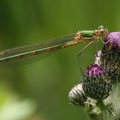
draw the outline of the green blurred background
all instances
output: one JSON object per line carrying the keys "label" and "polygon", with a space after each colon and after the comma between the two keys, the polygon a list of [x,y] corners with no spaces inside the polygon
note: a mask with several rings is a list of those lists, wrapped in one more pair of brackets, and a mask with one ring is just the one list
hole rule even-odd
{"label": "green blurred background", "polygon": [[[6,67],[2,66],[0,70],[0,120],[79,120],[87,120],[88,118],[82,107],[72,106],[69,102],[68,98],[68,94],[71,88],[78,83],[80,83],[81,75],[77,62],[76,56],[79,51],[86,45],[84,44],[75,46],[57,51],[56,53],[40,61],[33,63],[16,67]],[[67,0],[0,0],[0,50],[2,50],[14,47],[37,43],[59,36],[71,33],[75,33],[79,30],[97,29],[99,25],[103,25],[111,31],[120,31],[120,1],[118,0]],[[87,65],[92,64],[91,59],[80,57],[82,64],[83,69],[85,69]],[[94,45],[85,53],[94,58],[94,55],[96,51],[96,46]]]}

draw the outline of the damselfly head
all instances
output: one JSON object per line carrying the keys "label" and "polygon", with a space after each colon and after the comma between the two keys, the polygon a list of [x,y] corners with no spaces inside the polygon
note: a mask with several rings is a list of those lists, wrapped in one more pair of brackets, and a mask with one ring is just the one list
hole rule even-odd
{"label": "damselfly head", "polygon": [[102,25],[101,24],[98,28],[100,36],[102,36],[103,35],[106,39],[108,32],[108,30]]}
{"label": "damselfly head", "polygon": [[104,29],[106,28],[102,25],[101,25],[97,28],[99,29],[97,30]]}

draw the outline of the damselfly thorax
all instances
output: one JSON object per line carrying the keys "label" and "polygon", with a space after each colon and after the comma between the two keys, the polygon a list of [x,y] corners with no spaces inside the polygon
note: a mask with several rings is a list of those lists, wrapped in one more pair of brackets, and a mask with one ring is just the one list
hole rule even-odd
{"label": "damselfly thorax", "polygon": [[75,41],[78,42],[84,42],[95,41],[103,38],[104,37],[105,39],[108,33],[107,29],[106,29],[102,26],[101,26],[97,29],[99,30],[87,30],[89,31],[83,30],[85,31],[81,30],[83,31],[78,31],[74,38]]}

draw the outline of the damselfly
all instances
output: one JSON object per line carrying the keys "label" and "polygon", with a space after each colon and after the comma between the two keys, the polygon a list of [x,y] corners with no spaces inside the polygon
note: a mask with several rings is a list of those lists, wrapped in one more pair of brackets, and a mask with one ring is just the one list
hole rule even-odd
{"label": "damselfly", "polygon": [[6,63],[18,61],[18,62],[22,60],[26,60],[24,59],[31,56],[37,56],[39,53],[39,59],[40,59],[44,58],[42,56],[49,52],[54,51],[59,49],[68,47],[87,42],[90,42],[86,47],[82,49],[80,53],[78,54],[79,56],[81,52],[96,41],[102,38],[103,37],[105,37],[108,33],[106,29],[105,30],[103,26],[101,26],[96,30],[89,30],[85,31],[87,30],[78,31],[77,33],[65,35],[52,40],[48,41],[38,44],[31,45],[27,46],[18,47],[10,49],[5,50],[0,52],[0,63]]}

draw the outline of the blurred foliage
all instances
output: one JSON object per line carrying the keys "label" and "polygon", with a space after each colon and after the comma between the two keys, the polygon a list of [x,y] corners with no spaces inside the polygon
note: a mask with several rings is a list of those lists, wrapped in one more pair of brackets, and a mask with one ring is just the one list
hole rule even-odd
{"label": "blurred foliage", "polygon": [[[70,89],[76,84],[80,82],[81,76],[77,62],[76,56],[78,52],[82,49],[85,44],[76,46],[57,51],[57,53],[47,58],[37,62],[30,64],[22,66],[14,67],[6,67],[2,66],[0,70],[0,95],[0,113],[3,118],[0,118],[0,120],[63,120],[77,120],[75,119],[88,120],[86,115],[81,107],[77,107],[70,105],[67,97]],[[76,0],[72,1],[66,0],[1,0],[0,3],[0,50],[2,50],[14,47],[31,44],[38,43],[41,41],[48,40],[55,37],[71,33],[75,33],[79,30],[97,29],[99,25],[103,25],[109,29],[109,31],[116,31],[120,29],[120,14],[119,16],[120,8],[120,0],[101,0],[97,1],[93,0]],[[92,45],[87,52],[86,55],[91,56],[94,60],[94,55],[96,52],[96,45]],[[92,64],[91,59],[80,57],[80,61],[82,62],[82,66],[85,70],[86,65]],[[4,90],[1,89],[5,87],[7,95],[4,96]],[[33,103],[29,102],[32,101]]]}

